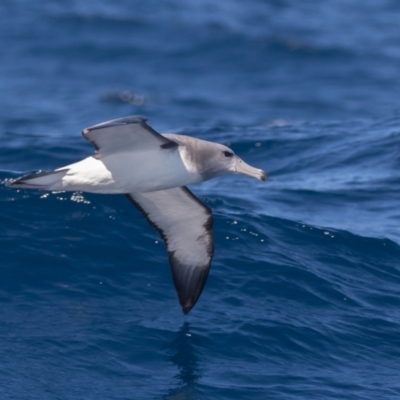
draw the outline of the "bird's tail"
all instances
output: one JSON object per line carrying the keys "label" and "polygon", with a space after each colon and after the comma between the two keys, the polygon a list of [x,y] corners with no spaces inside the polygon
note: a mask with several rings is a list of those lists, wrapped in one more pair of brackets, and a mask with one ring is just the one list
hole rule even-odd
{"label": "bird's tail", "polygon": [[66,169],[48,172],[39,172],[20,177],[12,181],[7,185],[10,187],[17,188],[30,189],[53,190],[62,190],[62,179],[67,172],[67,168]]}

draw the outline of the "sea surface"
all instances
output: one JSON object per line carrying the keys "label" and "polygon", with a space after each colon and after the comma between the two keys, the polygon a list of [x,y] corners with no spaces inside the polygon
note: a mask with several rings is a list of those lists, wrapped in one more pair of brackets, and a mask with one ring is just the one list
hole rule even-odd
{"label": "sea surface", "polygon": [[[180,1],[78,0],[59,1],[1,0],[0,11],[0,399],[34,400],[222,399],[343,400],[400,399],[400,6],[397,1],[347,0],[300,1],[294,0],[196,0]],[[147,116],[149,124],[159,132],[176,132],[229,145],[245,161],[268,172],[268,183],[236,175],[213,179],[190,189],[214,211],[215,254],[207,284],[197,305],[186,317],[182,314],[172,282],[164,243],[124,196],[10,189],[7,181],[36,170],[51,170],[92,155],[94,148],[80,136],[81,129],[103,121],[136,114]]]}

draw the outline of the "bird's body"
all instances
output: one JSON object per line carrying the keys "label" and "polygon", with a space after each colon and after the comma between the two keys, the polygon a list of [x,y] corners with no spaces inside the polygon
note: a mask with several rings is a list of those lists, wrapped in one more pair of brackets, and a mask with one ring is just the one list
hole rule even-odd
{"label": "bird's body", "polygon": [[143,213],[150,223],[161,235],[166,243],[174,282],[183,311],[187,313],[193,307],[201,293],[207,278],[213,252],[212,225],[212,214],[210,209],[199,201],[185,186],[228,173],[239,173],[266,180],[265,173],[246,164],[227,147],[219,144],[181,135],[171,134],[159,134],[147,125],[145,117],[135,116],[106,122],[83,130],[83,136],[94,144],[97,151],[95,155],[73,164],[62,167],[51,172],[41,172],[22,177],[10,183],[10,187],[59,191],[82,191],[107,194],[125,194],[134,205]]}
{"label": "bird's body", "polygon": [[[190,162],[186,147],[182,145],[167,149],[151,149],[144,151],[128,149],[119,152],[117,157],[113,154],[102,157],[95,156],[89,157],[79,162],[57,169],[56,171],[65,171],[64,176],[47,189],[58,191],[83,191],[95,193],[110,194],[142,193],[189,185],[203,181],[204,177],[200,174]],[[176,141],[178,135],[167,134],[163,137],[174,136]]]}

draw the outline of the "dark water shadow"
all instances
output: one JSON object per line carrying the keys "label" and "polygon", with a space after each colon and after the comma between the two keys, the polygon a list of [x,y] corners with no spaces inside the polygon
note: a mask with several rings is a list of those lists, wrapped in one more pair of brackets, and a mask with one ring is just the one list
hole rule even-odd
{"label": "dark water shadow", "polygon": [[169,345],[171,352],[170,360],[178,367],[179,372],[176,376],[177,381],[175,387],[170,389],[167,394],[162,398],[165,400],[193,400],[197,399],[196,386],[196,382],[201,378],[196,351],[194,344],[195,339],[190,331],[190,323],[185,322],[177,333],[175,338]]}

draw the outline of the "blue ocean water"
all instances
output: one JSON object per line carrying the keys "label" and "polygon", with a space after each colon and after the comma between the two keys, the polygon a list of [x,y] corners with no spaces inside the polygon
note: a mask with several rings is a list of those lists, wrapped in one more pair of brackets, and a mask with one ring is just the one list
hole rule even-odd
{"label": "blue ocean water", "polygon": [[[400,213],[399,209],[400,125],[400,68],[399,3],[392,1],[296,1],[292,0],[208,1],[54,1],[3,0],[0,4],[0,90],[0,302],[0,399],[400,399]],[[269,172],[268,184],[238,176],[223,177],[190,188],[193,192],[213,209],[216,251],[207,285],[196,307],[185,317],[181,312],[172,283],[164,244],[135,208],[122,196],[13,190],[3,185],[10,179],[38,169],[54,169],[93,154],[93,147],[79,136],[81,129],[102,121],[135,114],[145,115],[156,130],[183,133],[229,145],[247,162]]]}

